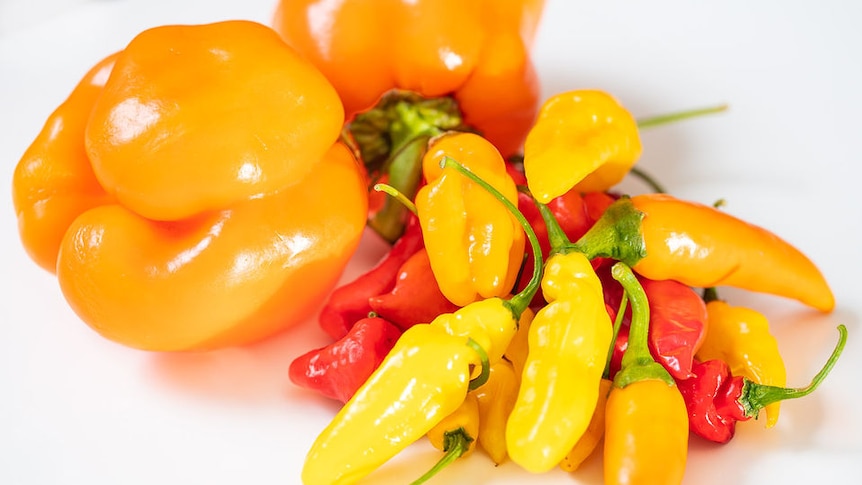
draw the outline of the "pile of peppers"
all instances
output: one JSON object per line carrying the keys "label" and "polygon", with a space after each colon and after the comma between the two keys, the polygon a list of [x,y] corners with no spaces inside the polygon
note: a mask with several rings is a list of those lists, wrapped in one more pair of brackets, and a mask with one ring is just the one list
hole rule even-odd
{"label": "pile of peppers", "polygon": [[[439,463],[413,483],[428,481],[453,461],[481,449],[496,465],[509,460],[537,475],[558,467],[574,473],[588,457],[602,453],[605,484],[682,483],[690,437],[727,444],[739,423],[764,415],[767,428],[777,424],[781,402],[813,393],[838,360],[847,338],[843,324],[833,353],[807,386],[788,388],[784,362],[765,314],[721,299],[721,286],[787,297],[824,313],[836,306],[831,289],[814,262],[775,234],[711,206],[680,199],[660,190],[634,195],[615,192],[616,185],[633,171],[642,152],[641,129],[717,110],[706,109],[638,120],[613,96],[600,90],[570,90],[541,101],[529,51],[545,5],[542,0],[279,1],[271,26],[244,20],[148,29],[95,65],[49,118],[16,167],[12,189],[22,243],[38,266],[56,274],[65,299],[84,322],[111,341],[148,351],[202,351],[254,342],[314,316],[332,343],[294,358],[288,371],[291,381],[341,403],[341,409],[312,445],[301,475],[307,485],[351,484],[368,476],[408,446],[424,438],[443,452]],[[366,228],[392,245],[385,257],[354,281],[335,287]]]}

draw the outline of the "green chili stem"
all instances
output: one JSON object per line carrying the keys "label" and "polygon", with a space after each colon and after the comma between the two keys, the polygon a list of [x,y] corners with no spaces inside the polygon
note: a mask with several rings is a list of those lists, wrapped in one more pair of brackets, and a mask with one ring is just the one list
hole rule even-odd
{"label": "green chili stem", "polygon": [[486,383],[490,376],[490,362],[486,351],[476,341],[471,338],[467,338],[467,345],[476,352],[479,356],[481,364],[481,370],[479,375],[475,378],[470,380],[469,385],[469,390],[474,390],[480,387]]}
{"label": "green chili stem", "polygon": [[[388,182],[391,186],[397,189],[400,193],[415,194],[421,179],[421,160],[429,135],[416,135],[394,150],[388,173],[389,177]],[[388,241],[393,242],[402,234],[404,226],[404,218],[405,205],[386,200],[382,208],[368,221],[368,225]]]}
{"label": "green chili stem", "polygon": [[439,165],[443,168],[453,168],[487,191],[505,206],[523,228],[530,243],[534,259],[533,273],[525,288],[511,297],[508,301],[516,321],[520,319],[521,314],[525,311],[539,289],[542,275],[543,258],[538,239],[530,224],[516,206],[493,186],[450,157],[445,156]]}
{"label": "green chili stem", "polygon": [[629,335],[627,347],[622,359],[621,369],[615,376],[614,385],[621,388],[638,381],[650,379],[656,379],[664,381],[670,385],[674,385],[674,380],[664,368],[652,358],[648,345],[648,335],[650,315],[648,300],[642,286],[630,268],[622,262],[614,263],[611,271],[612,277],[620,283],[631,301],[632,311],[632,319],[629,329]]}
{"label": "green chili stem", "polygon": [[639,261],[646,256],[646,250],[641,229],[641,225],[644,214],[636,208],[629,197],[622,197],[609,206],[595,224],[578,241],[573,244],[574,248],[584,253],[590,259],[601,257],[606,257],[623,262],[629,266],[634,266]]}
{"label": "green chili stem", "polygon": [[372,187],[376,191],[383,192],[392,197],[404,206],[408,210],[415,215],[417,211],[415,204],[404,194],[394,187],[390,185],[382,183],[377,183]]}
{"label": "green chili stem", "polygon": [[717,289],[714,287],[708,287],[703,289],[702,299],[707,303],[714,301],[719,299]]}
{"label": "green chili stem", "polygon": [[646,172],[638,166],[634,166],[630,168],[630,173],[640,179],[652,188],[653,192],[658,193],[667,193],[667,190],[654,177]]}
{"label": "green chili stem", "polygon": [[788,388],[764,385],[746,379],[742,394],[739,399],[748,416],[756,416],[762,408],[779,401],[804,397],[814,392],[833,368],[844,349],[847,338],[847,330],[845,325],[841,324],[837,328],[839,332],[839,339],[828,360],[807,386],[799,388]]}
{"label": "green chili stem", "polygon": [[639,128],[648,128],[705,115],[714,114],[726,111],[728,107],[727,103],[713,106],[686,110],[644,118],[637,120],[637,124]]}
{"label": "green chili stem", "polygon": [[613,326],[613,333],[606,359],[606,364],[603,373],[603,378],[608,379],[610,375],[610,367],[619,333],[621,328],[628,302],[628,296],[626,292],[623,292],[619,308]]}
{"label": "green chili stem", "polygon": [[558,253],[565,253],[573,246],[565,232],[560,225],[559,222],[547,206],[533,199],[546,226],[551,250],[551,254]]}
{"label": "green chili stem", "polygon": [[410,485],[418,485],[424,483],[440,471],[460,457],[469,450],[470,443],[474,440],[462,426],[454,430],[445,432],[443,438],[443,446],[444,456],[429,470],[419,478]]}

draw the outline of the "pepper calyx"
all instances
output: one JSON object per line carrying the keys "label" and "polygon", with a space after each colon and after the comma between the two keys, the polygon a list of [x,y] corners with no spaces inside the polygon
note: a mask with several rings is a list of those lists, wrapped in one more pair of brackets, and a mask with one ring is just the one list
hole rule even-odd
{"label": "pepper calyx", "polygon": [[474,440],[462,426],[453,430],[446,431],[443,436],[443,450],[445,454],[435,465],[419,478],[411,483],[411,485],[418,485],[424,483],[448,465],[456,460],[469,450],[470,445]]}
{"label": "pepper calyx", "polygon": [[[393,90],[383,96],[375,107],[357,115],[346,125],[343,136],[351,141],[368,173],[372,186],[382,179],[410,199],[414,197],[421,181],[422,171],[422,159],[430,139],[451,130],[466,131],[457,102],[452,97],[426,98],[409,91]],[[394,201],[386,199],[382,209],[370,217],[368,225],[388,241],[394,242],[403,232],[406,209]]]}
{"label": "pepper calyx", "polygon": [[592,228],[573,244],[574,248],[584,253],[590,260],[600,257],[610,258],[624,263],[629,266],[634,266],[647,255],[647,251],[642,232],[642,221],[644,217],[644,213],[635,207],[629,196],[623,196],[608,207]]}

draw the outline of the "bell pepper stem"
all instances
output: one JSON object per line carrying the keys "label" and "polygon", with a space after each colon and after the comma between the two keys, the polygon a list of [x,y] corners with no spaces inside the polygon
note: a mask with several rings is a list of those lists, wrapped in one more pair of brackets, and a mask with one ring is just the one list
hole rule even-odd
{"label": "bell pepper stem", "polygon": [[518,293],[514,295],[508,300],[508,304],[514,316],[516,321],[520,320],[521,315],[527,308],[540,287],[542,273],[543,259],[538,239],[532,227],[518,208],[493,186],[455,160],[447,156],[439,163],[442,168],[453,168],[487,191],[505,206],[516,219],[523,229],[530,243],[535,263],[531,278],[525,287]]}
{"label": "bell pepper stem", "polygon": [[799,388],[786,388],[759,384],[746,378],[740,396],[738,400],[745,410],[746,416],[756,417],[761,409],[773,403],[785,400],[800,398],[808,395],[815,391],[832,369],[843,351],[847,337],[847,330],[845,325],[841,324],[837,328],[839,332],[839,339],[830,356],[824,365],[807,386]]}
{"label": "bell pepper stem", "polygon": [[444,456],[430,469],[424,474],[410,485],[418,485],[424,483],[443,469],[456,460],[469,450],[470,443],[474,440],[462,426],[454,430],[445,432],[443,438],[443,446]]}
{"label": "bell pepper stem", "polygon": [[481,365],[480,373],[476,378],[471,379],[468,386],[469,390],[473,390],[477,389],[486,383],[490,376],[490,361],[486,351],[476,341],[469,337],[466,344],[477,353],[480,359]]}
{"label": "bell pepper stem", "polygon": [[626,263],[616,262],[611,271],[612,277],[622,285],[631,302],[632,316],[627,347],[622,359],[621,369],[614,378],[614,386],[621,388],[638,381],[650,379],[655,379],[663,381],[670,385],[674,385],[675,381],[663,366],[655,361],[650,352],[648,345],[648,335],[650,312],[647,297],[642,286]]}
{"label": "bell pepper stem", "polygon": [[645,244],[641,230],[641,225],[644,214],[636,208],[629,197],[622,197],[608,207],[596,223],[577,241],[573,244],[573,248],[582,252],[591,260],[598,257],[606,257],[625,263],[628,267],[635,266],[646,254]]}

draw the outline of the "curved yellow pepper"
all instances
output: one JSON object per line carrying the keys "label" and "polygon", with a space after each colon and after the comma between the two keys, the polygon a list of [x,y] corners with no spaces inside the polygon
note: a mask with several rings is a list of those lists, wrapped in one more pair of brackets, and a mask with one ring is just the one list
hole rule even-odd
{"label": "curved yellow pepper", "polygon": [[613,333],[613,326],[605,307],[601,283],[586,256],[579,252],[556,253],[547,262],[542,280],[542,290],[548,304],[537,312],[530,326],[529,351],[522,375],[518,398],[507,424],[506,435],[508,453],[512,460],[531,472],[544,472],[558,465],[587,429],[598,401],[599,387]]}
{"label": "curved yellow pepper", "polygon": [[428,324],[419,324],[407,329],[378,368],[342,408],[332,421],[316,439],[308,453],[302,472],[302,480],[305,485],[332,485],[353,483],[366,476],[406,447],[428,433],[434,426],[460,406],[467,395],[471,371],[479,362],[476,352],[467,345],[467,339],[449,335],[442,327]]}
{"label": "curved yellow pepper", "polygon": [[[732,306],[721,300],[712,300],[707,303],[708,329],[703,343],[696,356],[700,360],[720,359],[726,362],[735,376],[743,376],[759,384],[781,387],[786,387],[786,368],[778,347],[778,342],[770,332],[768,319],[761,313],[749,308]],[[765,406],[765,410],[767,414],[766,427],[773,427],[777,422],[780,410],[780,401]]]}
{"label": "curved yellow pepper", "polygon": [[608,379],[601,379],[597,403],[592,417],[586,431],[560,463],[560,468],[565,471],[571,472],[576,471],[585,460],[592,454],[604,437],[605,425],[605,417],[607,401],[613,382]]}
{"label": "curved yellow pepper", "polygon": [[540,110],[538,118],[527,137],[524,150],[524,167],[530,191],[539,202],[546,203],[576,187],[579,192],[604,191],[621,181],[638,159],[642,150],[637,123],[630,113],[608,94],[597,90],[576,90],[558,94],[548,99]]}
{"label": "curved yellow pepper", "polygon": [[497,189],[511,202],[517,206],[517,189],[500,154],[490,142],[471,132],[445,135],[433,142],[423,160],[423,172],[427,183],[417,194],[415,203],[433,273],[444,296],[457,305],[464,306],[479,299],[503,296],[509,293],[513,287],[522,261],[525,242],[524,232],[515,218],[494,196],[450,167],[443,169],[440,165],[445,158],[453,159]]}

